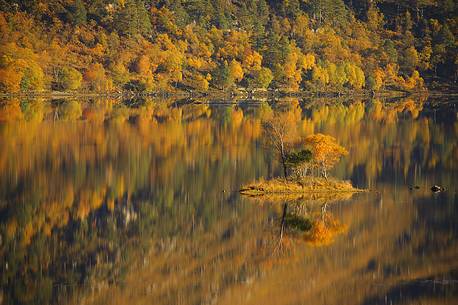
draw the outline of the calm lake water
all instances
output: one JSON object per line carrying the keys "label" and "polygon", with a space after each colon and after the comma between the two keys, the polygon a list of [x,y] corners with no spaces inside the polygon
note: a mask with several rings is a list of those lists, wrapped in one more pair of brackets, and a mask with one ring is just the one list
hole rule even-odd
{"label": "calm lake water", "polygon": [[[458,304],[458,200],[456,184],[458,177],[458,106],[451,100],[406,99],[391,103],[379,101],[292,100],[232,104],[190,104],[185,101],[164,101],[148,100],[121,102],[114,100],[86,101],[7,100],[0,103],[0,304],[362,304]],[[290,199],[273,198],[258,200],[242,197],[238,192],[241,185],[259,178],[281,175],[280,166],[263,141],[261,121],[279,112],[288,112],[292,122],[302,136],[320,132],[334,136],[349,152],[331,173],[371,192],[349,196],[318,196]],[[285,202],[291,214],[304,216],[312,223],[322,223],[321,238],[313,240],[288,228],[280,240],[280,225]],[[429,189],[435,184],[444,186],[447,191],[435,194]]]}

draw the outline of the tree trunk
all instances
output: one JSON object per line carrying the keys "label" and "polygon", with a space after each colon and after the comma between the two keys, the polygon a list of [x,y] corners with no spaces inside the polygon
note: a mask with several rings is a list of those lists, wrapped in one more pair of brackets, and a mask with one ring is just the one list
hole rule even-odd
{"label": "tree trunk", "polygon": [[309,167],[305,167],[303,170],[303,175],[302,173],[303,177],[305,177],[307,176],[308,168]]}
{"label": "tree trunk", "polygon": [[285,225],[286,219],[287,207],[287,203],[284,203],[282,218],[281,223],[280,236],[280,240],[282,239],[284,232]]}
{"label": "tree trunk", "polygon": [[286,154],[285,152],[283,143],[281,143],[281,159],[284,173],[284,177],[286,180],[287,176],[287,172],[286,159]]}
{"label": "tree trunk", "polygon": [[287,172],[286,159],[284,155],[282,153],[282,162],[284,174],[284,178],[287,178]]}

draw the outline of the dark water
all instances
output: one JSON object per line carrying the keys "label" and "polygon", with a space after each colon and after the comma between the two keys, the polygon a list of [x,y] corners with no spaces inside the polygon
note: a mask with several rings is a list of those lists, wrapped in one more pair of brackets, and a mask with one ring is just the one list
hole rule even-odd
{"label": "dark water", "polygon": [[[182,101],[43,101],[2,101],[0,109],[0,304],[372,304],[458,304],[458,203],[456,189],[458,174],[457,107],[451,100],[435,101],[405,99],[393,104],[380,101],[304,101],[292,100],[249,103],[241,102],[236,105],[190,105]],[[336,137],[350,152],[335,168],[332,175],[349,180],[356,186],[373,190],[362,194],[328,197],[318,196],[289,200],[274,198],[265,201],[241,197],[238,192],[241,185],[261,177],[272,177],[280,174],[279,164],[262,139],[261,120],[286,111],[299,134],[324,133]],[[290,229],[279,239],[281,218],[285,201],[289,212],[307,216],[307,226],[315,228],[314,239]],[[435,184],[445,186],[446,192],[433,194],[429,188]]]}

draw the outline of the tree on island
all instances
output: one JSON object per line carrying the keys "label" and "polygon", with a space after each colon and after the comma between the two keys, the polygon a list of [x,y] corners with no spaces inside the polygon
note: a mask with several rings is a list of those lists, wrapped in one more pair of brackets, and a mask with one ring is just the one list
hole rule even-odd
{"label": "tree on island", "polygon": [[339,161],[341,157],[347,155],[348,151],[343,147],[339,145],[334,137],[318,133],[305,137],[305,144],[310,147],[312,152],[313,158],[313,166],[321,171],[322,176],[327,179],[327,173],[329,169],[333,168],[335,164]]}
{"label": "tree on island", "polygon": [[267,142],[279,156],[283,169],[285,179],[288,175],[288,157],[289,151],[297,138],[297,133],[296,126],[294,122],[290,117],[288,112],[283,112],[264,122],[263,127],[264,132],[264,136]]}
{"label": "tree on island", "polygon": [[[294,173],[297,178],[305,177],[309,173],[313,175],[313,170],[326,179],[328,178],[328,171],[334,167],[341,157],[347,155],[348,151],[343,147],[339,145],[334,137],[320,133],[310,135],[302,139],[298,133],[296,121],[291,112],[280,112],[264,121],[263,126],[264,138],[267,143],[278,156],[282,166],[284,178],[287,178],[289,173]],[[294,152],[294,148],[299,149]]]}
{"label": "tree on island", "polygon": [[[249,196],[279,196],[285,198],[299,194],[323,193],[335,195],[335,193],[352,193],[362,191],[353,187],[350,182],[337,179],[328,179],[328,172],[339,161],[341,157],[348,154],[348,151],[337,143],[336,139],[331,136],[320,134],[313,134],[301,139],[297,134],[296,121],[292,112],[281,112],[276,114],[264,123],[264,138],[271,148],[278,156],[282,166],[284,177],[280,177],[266,180],[262,178],[255,182],[244,185],[240,190],[241,194]],[[291,177],[287,177],[291,173],[295,174]],[[299,149],[293,152],[293,148]]]}
{"label": "tree on island", "polygon": [[310,162],[312,159],[312,152],[307,149],[303,149],[297,152],[291,152],[287,155],[286,162],[287,166],[292,169],[295,175],[299,177],[303,177],[307,175],[308,170],[310,166]]}

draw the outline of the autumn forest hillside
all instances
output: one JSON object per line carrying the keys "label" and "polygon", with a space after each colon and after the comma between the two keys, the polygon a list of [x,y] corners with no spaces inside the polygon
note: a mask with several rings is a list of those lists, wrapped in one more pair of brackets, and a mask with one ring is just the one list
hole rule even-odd
{"label": "autumn forest hillside", "polygon": [[287,92],[303,90],[316,92],[373,91],[390,90],[417,91],[440,84],[456,85],[458,62],[456,36],[458,28],[457,1],[453,0],[191,0],[48,0],[0,0],[0,92],[7,93],[58,91],[113,92],[128,91],[208,91],[241,89],[276,89]]}

